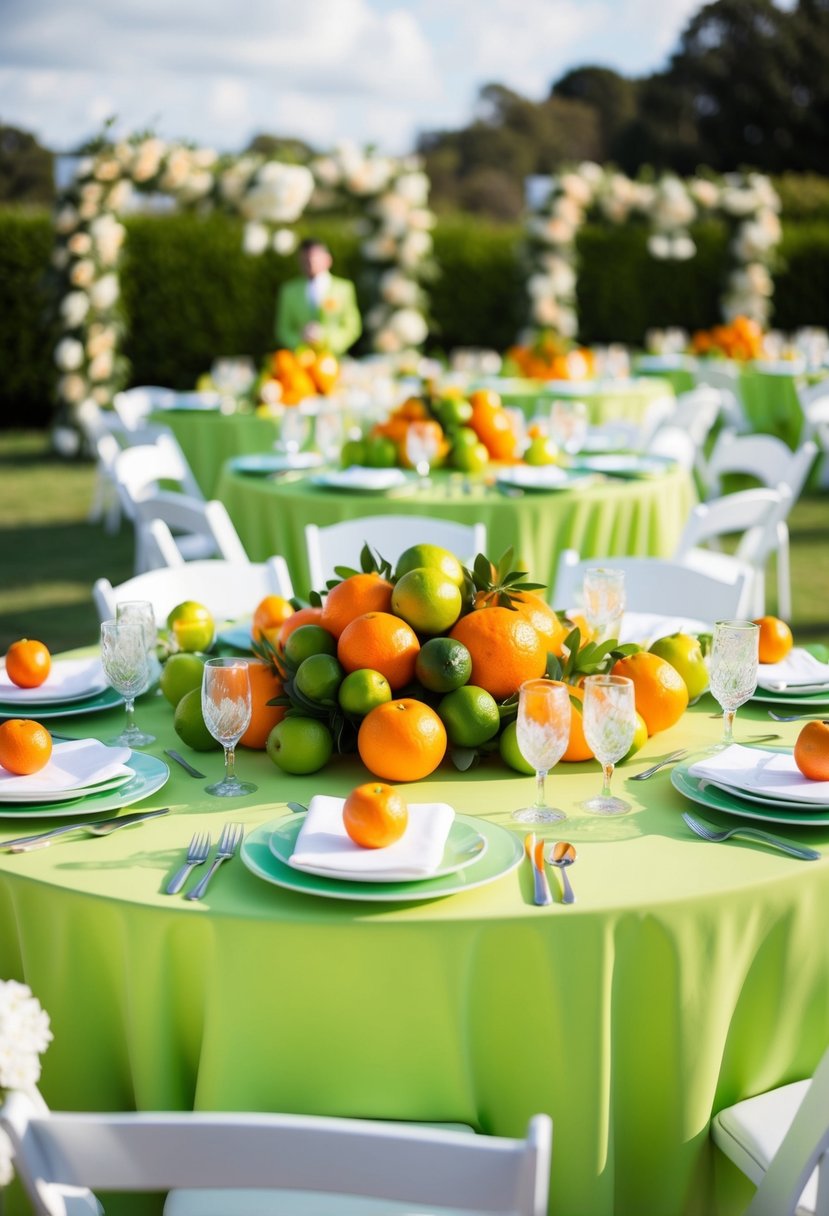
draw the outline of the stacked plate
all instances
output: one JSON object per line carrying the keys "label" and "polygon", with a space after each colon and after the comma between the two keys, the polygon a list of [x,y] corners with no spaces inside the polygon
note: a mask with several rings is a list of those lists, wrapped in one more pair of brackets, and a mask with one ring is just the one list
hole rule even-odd
{"label": "stacked plate", "polygon": [[822,661],[809,651],[795,646],[783,660],[775,664],[760,664],[758,672],[758,684],[752,699],[768,703],[799,706],[803,707],[829,705],[829,663]]}
{"label": "stacked plate", "polygon": [[49,762],[38,772],[27,775],[13,775],[0,767],[0,817],[34,817],[84,815],[125,807],[146,797],[163,786],[169,776],[169,770],[165,762],[132,751],[125,747],[108,747],[94,739],[78,739],[55,743]]}
{"label": "stacked plate", "polygon": [[516,465],[499,470],[496,477],[497,484],[528,491],[549,492],[570,489],[577,485],[593,482],[594,478],[588,473],[572,472],[555,465],[539,466]]}
{"label": "stacked plate", "polygon": [[36,688],[27,689],[18,687],[11,682],[4,667],[0,667],[0,720],[21,717],[42,719],[76,714],[97,712],[121,704],[123,698],[108,686],[99,658],[77,658],[73,659],[53,659],[50,672],[45,682]]}
{"label": "stacked plate", "polygon": [[663,475],[675,466],[676,462],[667,457],[655,455],[643,455],[632,453],[577,455],[572,458],[570,468],[576,472],[584,472],[599,473],[607,476],[631,479],[658,477]]}
{"label": "stacked plate", "polygon": [[405,491],[416,488],[419,481],[418,475],[398,468],[375,468],[355,465],[345,469],[324,471],[311,477],[312,484],[320,488],[378,494]]}
{"label": "stacked plate", "polygon": [[676,765],[671,775],[672,784],[684,796],[709,808],[749,818],[793,825],[829,826],[829,782],[810,780],[799,771],[790,749],[764,749],[734,745],[692,762]]}
{"label": "stacked plate", "polygon": [[518,836],[489,822],[455,814],[446,803],[409,804],[409,824],[401,840],[381,850],[362,849],[349,839],[342,824],[343,799],[317,795],[312,800],[307,813],[288,815],[254,830],[244,840],[241,855],[246,868],[265,881],[287,889],[328,898],[357,901],[388,902],[427,900],[466,891],[493,881],[517,867],[524,853]]}
{"label": "stacked plate", "polygon": [[271,474],[318,467],[324,462],[320,453],[308,451],[302,452],[280,454],[276,452],[246,454],[235,457],[229,462],[232,471],[254,476],[267,476]]}

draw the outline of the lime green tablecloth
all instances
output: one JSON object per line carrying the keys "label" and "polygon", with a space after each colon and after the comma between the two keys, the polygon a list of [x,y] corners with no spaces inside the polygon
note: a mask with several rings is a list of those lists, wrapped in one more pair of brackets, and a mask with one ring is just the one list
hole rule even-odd
{"label": "lime green tablecloth", "polygon": [[739,390],[745,414],[754,431],[775,435],[783,440],[794,450],[801,440],[804,418],[797,391],[798,376],[783,374],[772,374],[747,366],[740,369]]}
{"label": "lime green tablecloth", "polygon": [[630,380],[608,381],[539,381],[503,380],[500,387],[498,380],[487,381],[487,385],[497,390],[505,406],[519,406],[529,418],[537,412],[539,402],[548,403],[559,397],[577,398],[587,403],[590,424],[599,425],[620,419],[640,424],[644,419],[648,408],[658,398],[675,396],[669,377],[653,377],[643,378],[637,377]]}
{"label": "lime green tablecloth", "polygon": [[192,410],[163,410],[150,415],[151,423],[165,425],[172,430],[182,449],[201,489],[207,498],[214,497],[222,465],[229,457],[267,451],[272,449],[278,430],[273,419],[252,414],[223,414],[218,411]]}
{"label": "lime green tablecloth", "polygon": [[308,478],[274,481],[235,472],[228,463],[220,479],[216,495],[224,502],[252,560],[262,560],[276,552],[286,557],[298,594],[307,595],[309,577],[305,549],[304,526],[311,522],[322,525],[367,515],[392,514],[436,516],[467,524],[483,522],[487,529],[489,555],[497,558],[510,545],[533,578],[553,587],[559,554],[569,546],[586,556],[637,554],[668,556],[673,552],[696,496],[690,476],[678,467],[655,478],[626,481],[611,478],[571,490],[509,498],[479,480],[463,489],[462,477],[436,472],[431,488],[401,497],[317,489]]}
{"label": "lime green tablecloth", "polygon": [[[238,802],[214,799],[175,765],[167,786],[143,805],[171,807],[171,815],[100,839],[72,837],[39,852],[0,855],[0,975],[28,982],[51,1016],[55,1038],[44,1057],[42,1089],[50,1105],[72,1109],[250,1109],[413,1120],[466,1121],[484,1132],[518,1136],[534,1112],[549,1111],[555,1127],[550,1211],[553,1216],[709,1216],[740,1211],[707,1137],[711,1113],[744,1097],[810,1073],[825,1046],[829,995],[829,857],[807,864],[750,844],[711,845],[691,836],[679,816],[685,805],[665,771],[643,783],[625,779],[679,746],[714,742],[720,727],[706,698],[677,725],[654,738],[613,780],[635,809],[626,817],[604,821],[581,813],[576,804],[599,788],[598,765],[560,765],[549,779],[550,794],[571,816],[546,834],[576,844],[575,906],[533,907],[531,875],[526,865],[475,891],[415,904],[368,905],[301,895],[264,883],[236,860],[221,869],[202,903],[162,894],[193,832],[235,819],[251,829],[285,814],[287,799],[306,802],[315,791],[341,795],[369,776],[356,760],[340,758],[314,777],[285,777],[263,753],[239,752],[238,773],[258,783],[258,793]],[[510,827],[509,810],[526,802],[533,784],[492,760],[463,776],[444,764],[429,780],[401,790],[412,800],[445,799],[461,812]],[[172,709],[157,696],[139,700],[138,721],[159,735],[153,753],[179,743],[172,730]],[[120,711],[61,720],[67,734],[110,737],[121,724]],[[769,727],[762,707],[746,707],[738,716],[737,737]],[[184,751],[212,781],[220,772],[221,756]],[[829,829],[787,829],[793,839],[829,847]],[[31,821],[1,818],[0,839],[31,829]],[[789,742],[798,728],[780,726]]]}

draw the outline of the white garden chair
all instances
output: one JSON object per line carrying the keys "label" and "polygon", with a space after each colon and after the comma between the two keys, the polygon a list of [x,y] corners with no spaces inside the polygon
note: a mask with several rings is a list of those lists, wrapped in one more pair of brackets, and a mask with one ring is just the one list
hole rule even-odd
{"label": "white garden chair", "polygon": [[160,386],[139,386],[116,393],[113,399],[113,407],[123,425],[129,429],[136,429],[144,424],[149,414],[155,409],[168,408],[175,402],[175,390]]}
{"label": "white garden chair", "polygon": [[257,605],[266,595],[275,594],[290,600],[294,594],[291,579],[285,559],[276,555],[261,563],[238,563],[219,560],[191,561],[172,568],[160,568],[142,573],[114,587],[107,578],[97,579],[93,587],[93,597],[100,620],[113,619],[117,602],[129,600],[147,600],[152,602],[157,622],[163,624],[172,608],[185,600],[193,600],[206,606],[218,621],[249,617]]}
{"label": "white garden chair", "polygon": [[648,403],[641,422],[637,438],[637,447],[645,451],[652,435],[671,418],[675,409],[676,401],[675,397],[666,395],[655,398]]}
{"label": "white garden chair", "polygon": [[[705,468],[705,479],[708,497],[718,497],[722,491],[722,477],[730,472],[749,475],[766,487],[774,488],[782,483],[790,490],[793,502],[798,500],[817,456],[818,448],[812,440],[806,440],[794,453],[783,440],[768,434],[741,435],[727,429],[720,434]],[[788,524],[784,518],[777,525],[777,580],[778,614],[789,620],[792,612]]]}
{"label": "white garden chair", "polygon": [[207,555],[242,564],[249,561],[248,555],[223,503],[217,500],[205,501],[178,494],[161,493],[137,503],[136,544],[141,548],[141,570],[180,566],[188,560],[187,551],[193,548],[197,540],[212,549]]}
{"label": "white garden chair", "polygon": [[740,385],[740,369],[735,363],[723,360],[711,359],[699,359],[695,369],[695,387],[706,386],[720,390],[722,395],[721,412],[726,424],[741,433],[751,430],[743,407]]}
{"label": "white garden chair", "polygon": [[96,458],[96,479],[87,520],[92,523],[103,520],[105,530],[109,533],[117,532],[121,516],[121,507],[113,475],[114,459],[122,448],[138,443],[150,444],[155,442],[162,433],[171,433],[165,428],[152,426],[133,430],[127,429],[113,410],[103,410],[91,399],[87,399],[78,406],[76,417],[84,436],[86,446]]}
{"label": "white garden chair", "polygon": [[686,430],[679,426],[671,424],[663,424],[654,433],[648,441],[645,454],[667,457],[674,461],[690,472],[694,470],[698,456],[698,448],[693,438]]}
{"label": "white garden chair", "polygon": [[[170,433],[162,433],[153,444],[140,444],[123,449],[114,456],[111,470],[123,512],[135,525],[135,573],[150,568],[143,547],[142,518],[142,503],[149,499],[157,499],[163,495],[169,504],[177,494],[193,502],[205,502],[204,496],[177,441]],[[203,533],[182,538],[179,546],[186,560],[210,557],[216,554],[215,540]],[[171,482],[177,488],[169,489]]]}
{"label": "white garden chair", "polygon": [[745,1216],[825,1216],[829,1211],[829,1056],[827,1049],[811,1079],[795,1082],[744,1100],[715,1114],[711,1124],[711,1135],[718,1148],[758,1187]]}
{"label": "white garden chair", "polygon": [[797,391],[804,418],[803,436],[816,441],[822,454],[820,481],[821,486],[829,486],[829,376],[816,384],[809,386],[798,386]]}
{"label": "white garden chair", "polygon": [[304,528],[311,587],[322,590],[329,578],[335,577],[334,570],[337,565],[360,569],[360,552],[366,543],[394,566],[401,554],[410,546],[420,543],[429,543],[448,549],[464,563],[471,561],[479,553],[486,552],[486,526],[480,523],[467,525],[428,516],[380,515],[344,521],[323,527],[311,524]]}
{"label": "white garden chair", "polygon": [[[693,507],[673,556],[672,560],[721,578],[730,568],[735,559],[748,564],[754,572],[750,617],[755,618],[765,613],[765,568],[771,553],[776,549],[779,523],[786,519],[793,502],[791,491],[782,483],[775,488],[751,489],[724,495]],[[739,539],[733,556],[706,546],[719,541],[721,537],[738,535]]]}
{"label": "white garden chair", "polygon": [[510,1139],[422,1125],[291,1115],[235,1113],[138,1113],[116,1114],[50,1112],[35,1098],[13,1090],[0,1110],[0,1124],[11,1139],[18,1173],[37,1216],[93,1216],[99,1209],[93,1191],[168,1192],[164,1216],[242,1216],[334,1215],[389,1216],[450,1210],[458,1216],[547,1216],[553,1123],[546,1114],[533,1116],[524,1139]]}

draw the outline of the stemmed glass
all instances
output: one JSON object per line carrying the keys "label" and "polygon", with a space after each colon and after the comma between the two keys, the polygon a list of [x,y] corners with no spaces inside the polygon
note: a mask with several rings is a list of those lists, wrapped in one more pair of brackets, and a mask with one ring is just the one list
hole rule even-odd
{"label": "stemmed glass", "polygon": [[723,710],[723,734],[721,743],[715,746],[714,750],[720,750],[733,743],[733,723],[737,709],[749,699],[756,689],[758,672],[759,626],[752,621],[727,620],[715,622],[709,664],[709,678],[710,692]]}
{"label": "stemmed glass", "polygon": [[155,742],[155,737],[138,729],[134,717],[134,698],[147,687],[150,675],[150,666],[144,626],[134,622],[123,622],[113,619],[102,622],[100,632],[102,666],[108,683],[124,698],[126,709],[126,725],[123,731],[110,742],[134,748],[145,746]]}
{"label": "stemmed glass", "polygon": [[158,679],[161,669],[156,653],[157,629],[154,609],[151,601],[138,600],[134,601],[122,601],[116,604],[116,622],[137,624],[143,629],[148,656],[148,677],[146,686],[140,690],[139,695],[144,692]]}
{"label": "stemmed glass", "polygon": [[586,677],[584,682],[583,725],[584,735],[587,743],[602,766],[603,784],[600,794],[580,804],[583,809],[599,815],[616,815],[624,813],[630,809],[629,803],[611,793],[610,783],[615,764],[630,750],[636,727],[636,717],[633,681],[627,677],[598,674]]}
{"label": "stemmed glass", "polygon": [[534,679],[520,685],[517,724],[517,742],[522,755],[536,769],[536,798],[533,805],[512,812],[512,818],[523,823],[555,822],[566,818],[566,813],[547,804],[545,796],[545,782],[547,774],[561,758],[568,745],[571,716],[570,689],[565,683],[543,679]]}
{"label": "stemmed glass", "polygon": [[253,783],[239,781],[234,772],[236,745],[250,723],[252,708],[251,688],[247,662],[231,658],[209,659],[204,666],[201,698],[204,721],[210,733],[224,747],[225,773],[223,780],[205,787],[207,793],[221,797],[234,797],[254,793],[257,788]]}
{"label": "stemmed glass", "polygon": [[601,568],[590,568],[585,573],[583,584],[583,605],[585,618],[594,641],[600,642],[612,638],[618,638],[625,606],[624,570]]}
{"label": "stemmed glass", "polygon": [[574,455],[581,451],[588,431],[588,413],[586,403],[575,399],[557,399],[552,402],[550,409],[550,424],[552,436],[558,447],[569,455]]}
{"label": "stemmed glass", "polygon": [[406,433],[405,442],[405,449],[407,458],[424,482],[429,476],[431,465],[439,450],[440,438],[436,429],[433,424],[415,421],[409,423]]}
{"label": "stemmed glass", "polygon": [[317,415],[315,425],[315,439],[316,445],[326,464],[338,463],[345,436],[344,418],[341,412],[330,409],[323,409]]}
{"label": "stemmed glass", "polygon": [[277,450],[290,457],[296,455],[304,446],[310,434],[311,424],[310,419],[307,415],[302,413],[299,406],[284,407],[280,419],[279,436],[274,445]]}

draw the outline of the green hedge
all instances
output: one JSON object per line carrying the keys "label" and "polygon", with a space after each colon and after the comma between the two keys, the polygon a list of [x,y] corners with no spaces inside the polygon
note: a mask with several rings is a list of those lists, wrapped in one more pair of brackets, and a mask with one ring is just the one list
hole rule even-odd
{"label": "green hedge", "polygon": [[[258,359],[272,348],[275,300],[282,280],[295,272],[295,261],[270,254],[254,259],[242,253],[242,224],[223,215],[131,217],[122,274],[123,304],[129,322],[126,349],[133,382],[190,387],[218,354],[249,354]],[[647,254],[645,227],[585,228],[579,238],[581,267],[578,290],[582,340],[590,342],[617,340],[637,344],[651,326],[680,325],[690,329],[710,325],[719,318],[718,300],[727,270],[727,233],[713,223],[695,231],[698,255],[685,263],[657,262]],[[483,346],[503,350],[513,341],[525,322],[523,242],[520,226],[500,226],[463,216],[442,219],[434,233],[438,274],[431,286],[432,350],[447,351],[459,346]],[[0,427],[47,424],[56,380],[51,354],[56,340],[54,285],[49,284],[50,220],[44,213],[0,212]],[[808,323],[829,327],[829,220],[785,224],[776,279],[774,324],[787,331]],[[355,279],[363,308],[369,305],[356,236],[332,219],[313,224],[313,231],[332,245],[337,272]]]}

